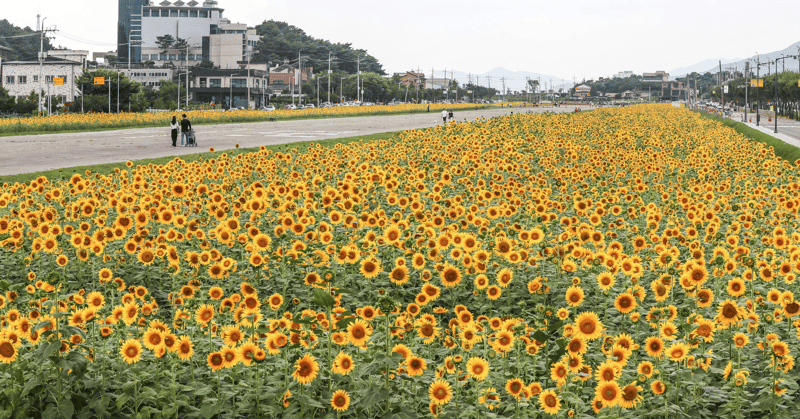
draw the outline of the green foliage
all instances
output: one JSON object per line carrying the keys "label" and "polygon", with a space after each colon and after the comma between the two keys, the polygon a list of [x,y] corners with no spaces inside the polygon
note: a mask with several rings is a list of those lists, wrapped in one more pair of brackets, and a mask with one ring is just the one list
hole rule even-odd
{"label": "green foliage", "polygon": [[386,74],[378,60],[361,49],[353,49],[350,43],[334,43],[324,40],[316,39],[308,35],[301,29],[284,22],[270,20],[256,26],[257,33],[261,38],[254,55],[254,60],[270,61],[274,64],[279,64],[286,60],[297,62],[299,52],[302,51],[304,66],[313,67],[315,72],[327,72],[329,52],[333,58],[331,68],[335,71],[341,71],[352,74],[356,73],[358,65],[358,56],[361,55],[360,68],[362,72],[370,72],[382,75]]}
{"label": "green foliage", "polygon": [[[140,89],[139,83],[128,79],[124,74],[118,77],[118,73],[110,69],[86,69],[78,78],[77,84],[83,89],[83,109],[87,112],[108,112],[109,106],[109,93],[110,99],[111,112],[117,112],[117,97],[119,94],[119,102],[120,110],[127,110],[129,101],[132,95],[139,93]],[[94,77],[106,77],[106,84],[102,85],[94,85]],[[80,112],[81,108],[81,98],[76,99],[75,104],[71,110]]]}
{"label": "green foliage", "polygon": [[[38,36],[38,31],[34,30],[29,27],[21,28],[14,25],[4,18],[0,23],[0,45],[4,46],[11,49],[11,51],[6,51],[4,61],[14,61],[30,59],[36,59],[40,50],[40,36]],[[48,38],[44,38],[44,51],[48,51],[54,49]],[[19,37],[22,35],[32,35],[30,36]]]}

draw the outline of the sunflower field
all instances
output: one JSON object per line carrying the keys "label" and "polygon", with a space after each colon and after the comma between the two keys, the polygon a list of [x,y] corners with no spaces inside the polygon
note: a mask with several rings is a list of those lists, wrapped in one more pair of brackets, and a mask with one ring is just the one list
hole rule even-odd
{"label": "sunflower field", "polygon": [[[416,104],[405,105],[394,105],[316,108],[312,109],[264,111],[253,110],[223,111],[201,110],[182,112],[178,111],[163,113],[104,113],[66,114],[42,117],[12,118],[0,119],[0,134],[10,135],[30,133],[78,131],[149,127],[160,127],[169,126],[169,121],[173,115],[185,114],[195,124],[209,124],[255,122],[261,122],[273,119],[281,120],[384,115],[427,112],[428,105]],[[430,112],[435,114],[443,109],[454,110],[468,110],[477,109],[475,104],[463,103],[465,104],[435,104],[430,106]],[[519,101],[509,104],[497,104],[479,105],[480,109],[507,106],[520,106]]]}
{"label": "sunflower field", "polygon": [[39,178],[26,184],[3,185],[0,201],[0,417],[290,418],[323,417],[403,418],[588,417],[626,418],[727,417],[792,417],[798,409],[798,375],[794,361],[800,330],[800,303],[793,298],[800,267],[800,232],[797,224],[800,190],[796,166],[776,157],[772,150],[694,112],[665,105],[645,105],[580,113],[516,115],[405,132],[389,139],[272,153],[266,150],[231,157],[222,152],[189,164],[178,158],[165,165],[134,165],[107,176],[87,172],[63,181]]}

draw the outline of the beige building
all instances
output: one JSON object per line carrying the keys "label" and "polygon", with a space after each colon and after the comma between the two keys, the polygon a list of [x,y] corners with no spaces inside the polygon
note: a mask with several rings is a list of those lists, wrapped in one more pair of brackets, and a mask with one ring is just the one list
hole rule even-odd
{"label": "beige building", "polygon": [[[8,91],[9,95],[17,98],[24,97],[40,89],[47,95],[53,97],[58,105],[73,101],[80,93],[76,81],[86,67],[86,58],[89,52],[83,51],[70,51],[66,50],[61,52],[53,51],[48,52],[41,67],[37,57],[30,60],[3,62],[0,70],[2,87]],[[71,57],[76,60],[71,60],[58,57],[58,55]]]}
{"label": "beige building", "polygon": [[248,61],[259,39],[254,28],[248,28],[246,24],[236,23],[222,23],[216,28],[212,29],[209,38],[209,61],[213,62],[216,67],[223,69],[235,69],[240,67],[238,63]]}

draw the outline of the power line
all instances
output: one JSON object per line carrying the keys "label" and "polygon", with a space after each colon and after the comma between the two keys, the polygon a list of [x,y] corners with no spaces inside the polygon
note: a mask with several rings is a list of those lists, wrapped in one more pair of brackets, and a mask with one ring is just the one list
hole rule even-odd
{"label": "power line", "polygon": [[28,37],[37,36],[41,35],[37,32],[35,33],[23,35],[9,36],[0,36],[0,39],[4,39],[21,38]]}

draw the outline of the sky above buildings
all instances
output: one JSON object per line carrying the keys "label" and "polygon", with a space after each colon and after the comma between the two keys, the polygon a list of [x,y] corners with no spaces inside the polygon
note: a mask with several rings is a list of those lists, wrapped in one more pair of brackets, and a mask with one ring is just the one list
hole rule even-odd
{"label": "sky above buildings", "polygon": [[[266,20],[283,21],[300,28],[313,37],[334,42],[351,43],[354,48],[365,49],[382,63],[389,74],[418,68],[429,74],[431,69],[481,73],[500,67],[513,71],[529,71],[571,79],[588,79],[628,70],[638,74],[687,66],[709,58],[741,58],[782,49],[800,40],[800,4],[795,0],[765,0],[761,2],[729,0],[502,0],[491,2],[474,0],[440,1],[407,0],[402,2],[355,0],[336,2],[325,0],[284,1],[219,0],[219,6],[225,9],[224,16],[234,22],[254,26]],[[46,18],[45,25],[58,27],[54,44],[93,52],[116,50],[117,0],[28,0],[5,6],[1,17],[18,26],[35,28],[37,12]]]}

